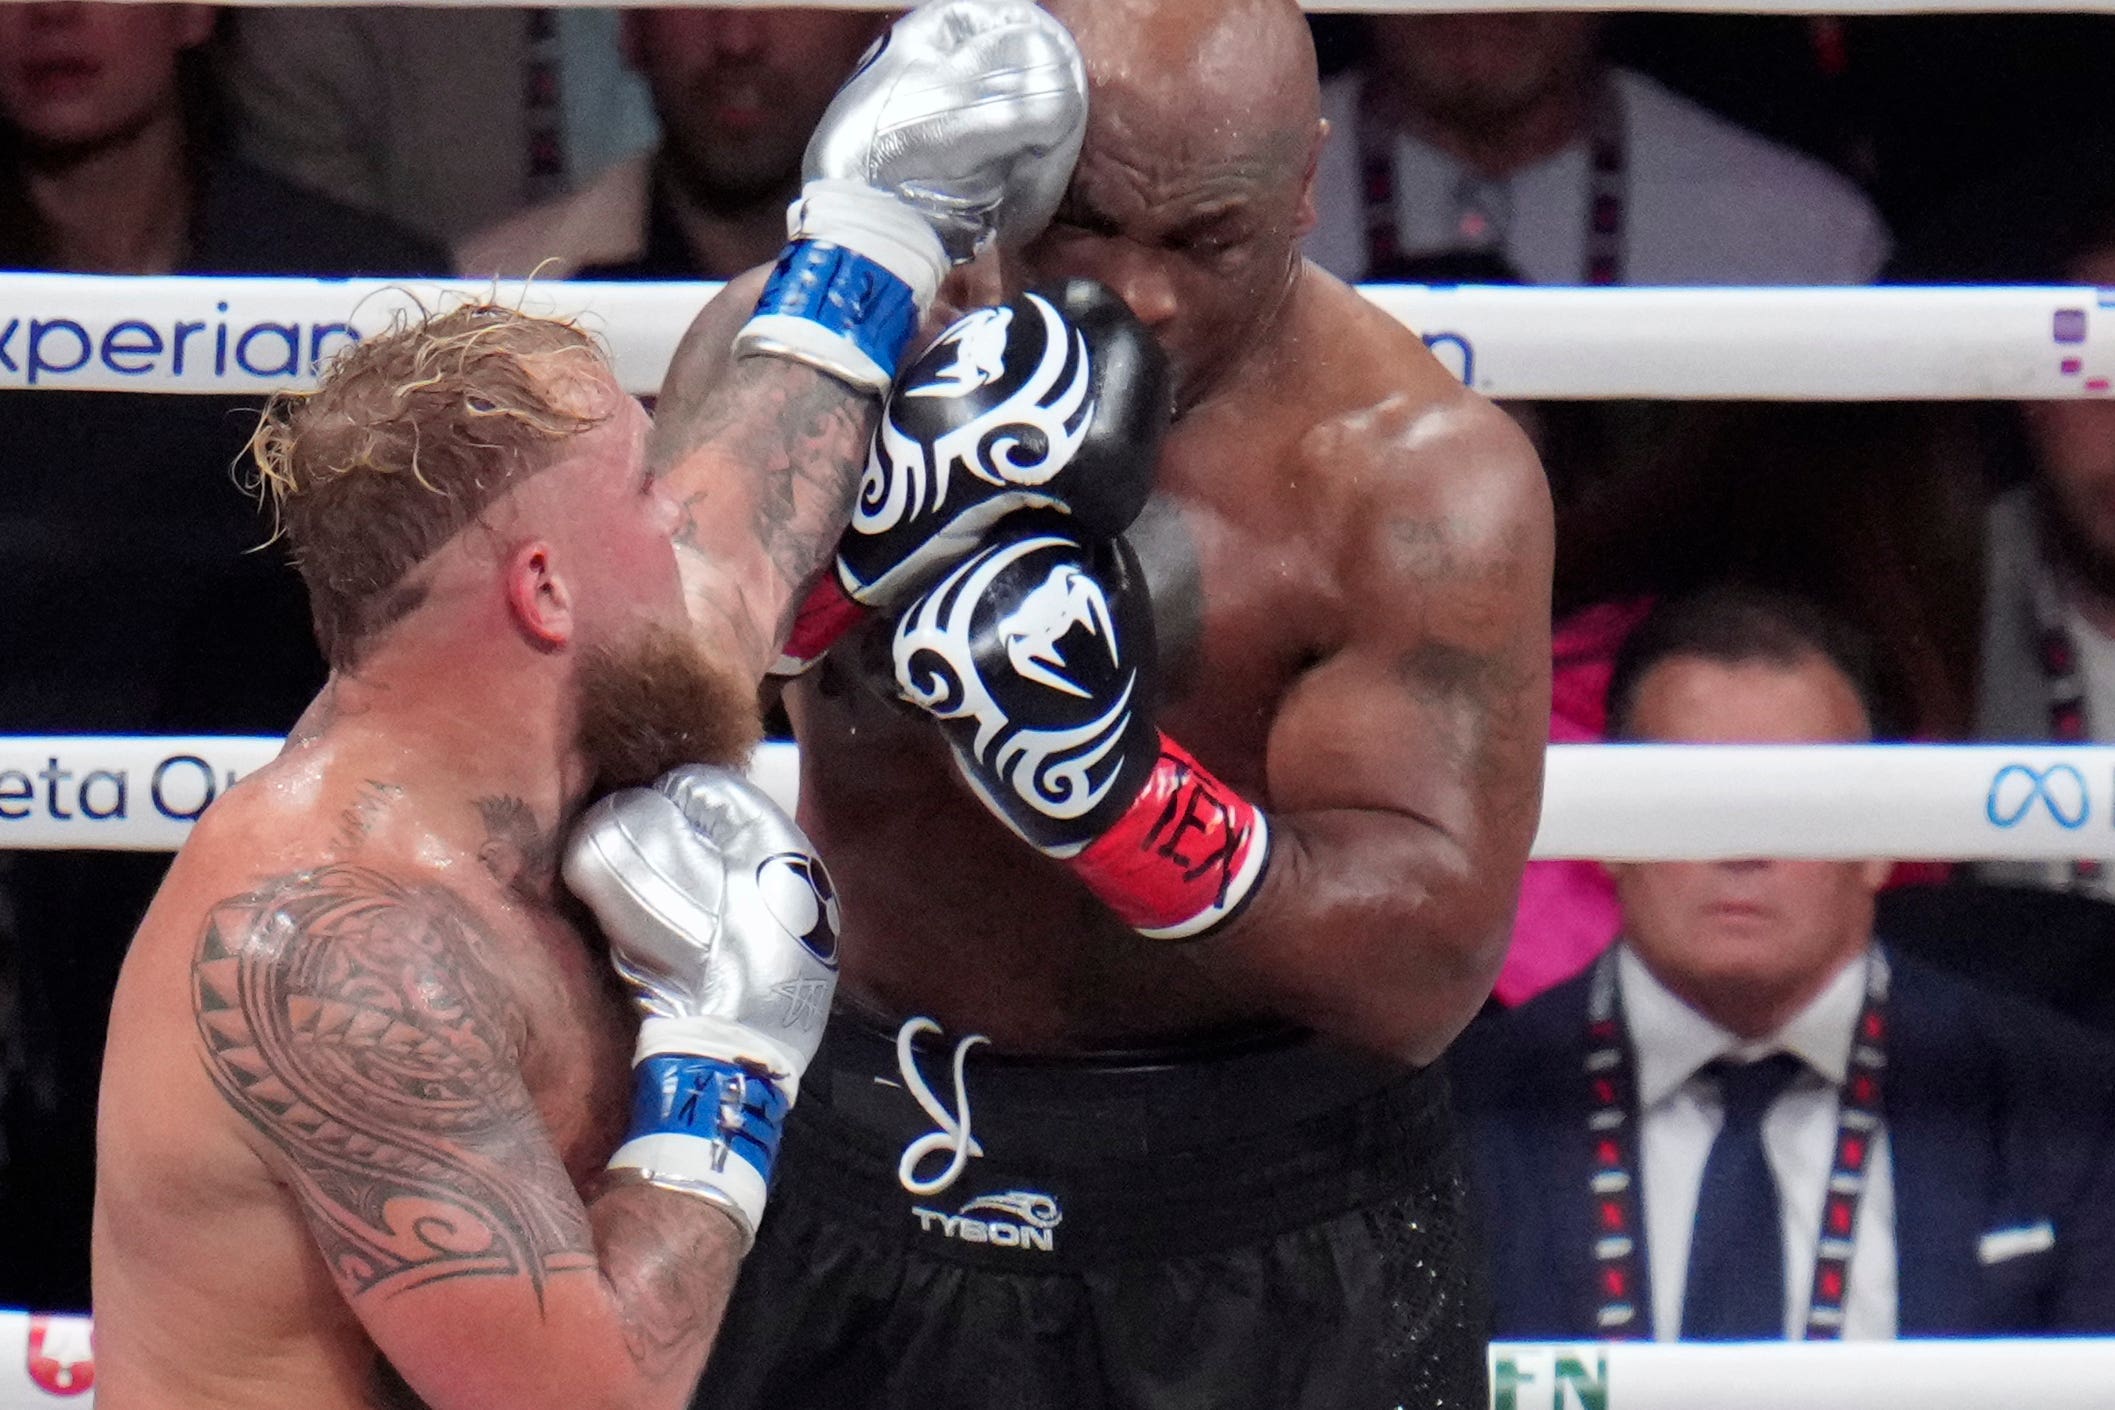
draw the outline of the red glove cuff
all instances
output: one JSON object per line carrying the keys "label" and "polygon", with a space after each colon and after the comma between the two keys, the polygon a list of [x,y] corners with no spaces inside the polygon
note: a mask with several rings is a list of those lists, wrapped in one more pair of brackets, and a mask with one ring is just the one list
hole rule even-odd
{"label": "red glove cuff", "polygon": [[1199,937],[1235,917],[1253,893],[1264,872],[1271,844],[1266,816],[1198,764],[1183,748],[1160,734],[1160,757],[1148,782],[1120,820],[1073,858],[1070,863],[1096,896],[1137,931],[1150,938],[1183,939]]}
{"label": "red glove cuff", "polygon": [[817,579],[796,613],[794,624],[769,674],[790,678],[805,673],[846,633],[866,617],[868,609],[848,595],[840,583],[834,565]]}

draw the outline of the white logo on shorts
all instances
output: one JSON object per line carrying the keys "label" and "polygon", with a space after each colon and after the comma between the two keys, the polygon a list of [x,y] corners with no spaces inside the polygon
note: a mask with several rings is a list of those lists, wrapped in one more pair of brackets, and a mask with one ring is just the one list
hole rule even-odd
{"label": "white logo on shorts", "polygon": [[[940,1033],[939,1025],[921,1016],[904,1021],[898,1031],[896,1045],[899,1073],[904,1085],[938,1129],[909,1142],[900,1156],[898,1171],[899,1184],[910,1194],[931,1196],[944,1192],[960,1176],[968,1160],[982,1156],[982,1146],[971,1136],[969,1101],[964,1078],[964,1064],[970,1048],[990,1041],[982,1035],[969,1035],[954,1045],[953,1075],[957,1114],[947,1110],[926,1082],[917,1065],[912,1041],[923,1033]],[[946,1155],[948,1163],[936,1177],[920,1178],[917,1174],[919,1163],[932,1154]]]}
{"label": "white logo on shorts", "polygon": [[1016,1190],[978,1197],[966,1203],[953,1215],[917,1206],[911,1212],[919,1220],[921,1231],[964,1242],[1054,1252],[1054,1231],[1063,1219],[1057,1199],[1047,1193]]}

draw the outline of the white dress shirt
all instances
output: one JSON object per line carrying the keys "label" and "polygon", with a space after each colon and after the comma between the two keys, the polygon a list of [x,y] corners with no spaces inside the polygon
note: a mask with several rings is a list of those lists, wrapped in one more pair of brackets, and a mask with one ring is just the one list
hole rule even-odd
{"label": "white dress shirt", "polygon": [[[1724,1118],[1715,1082],[1697,1076],[1703,1067],[1722,1056],[1751,1061],[1783,1050],[1809,1065],[1763,1119],[1763,1144],[1779,1190],[1786,1258],[1785,1335],[1795,1339],[1804,1335],[1827,1185],[1832,1170],[1839,1117],[1839,1097],[1864,999],[1867,960],[1854,959],[1797,1015],[1767,1039],[1751,1044],[1711,1022],[1661,984],[1627,945],[1618,949],[1618,978],[1625,1022],[1636,1057],[1642,1197],[1656,1340],[1677,1339],[1698,1196],[1706,1160]],[[1890,1146],[1883,1126],[1872,1146],[1865,1192],[1858,1209],[1848,1275],[1843,1336],[1847,1339],[1893,1339],[1897,1329],[1897,1264]]]}
{"label": "white dress shirt", "polygon": [[2104,635],[2073,605],[2067,603],[2064,612],[2065,624],[2074,645],[2089,735],[2093,740],[2102,742],[2115,741],[2115,641]]}
{"label": "white dress shirt", "polygon": [[[1621,282],[1631,285],[1863,283],[1875,276],[1889,252],[1888,235],[1875,209],[1856,186],[1823,163],[1741,128],[1638,73],[1617,69],[1610,73],[1627,135]],[[1508,211],[1502,253],[1526,282],[1576,285],[1584,280],[1590,175],[1588,143],[1585,137],[1500,182]],[[1368,252],[1357,126],[1360,76],[1353,72],[1324,84],[1323,113],[1333,128],[1317,171],[1318,226],[1305,243],[1308,257],[1348,282],[1365,278]],[[1467,170],[1457,159],[1406,134],[1395,140],[1395,207],[1401,247],[1407,256],[1458,246],[1456,203]]]}

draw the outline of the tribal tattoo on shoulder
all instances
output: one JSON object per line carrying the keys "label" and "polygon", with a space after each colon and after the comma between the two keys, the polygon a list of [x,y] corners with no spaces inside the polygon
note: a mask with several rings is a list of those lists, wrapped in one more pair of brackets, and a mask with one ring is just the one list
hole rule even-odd
{"label": "tribal tattoo on shoulder", "polygon": [[477,953],[490,939],[469,907],[444,887],[407,885],[369,868],[336,865],[280,878],[220,905],[208,918],[193,967],[194,1010],[207,1072],[225,1100],[284,1155],[294,1189],[330,1269],[349,1294],[403,1290],[465,1275],[526,1276],[540,1301],[552,1273],[596,1266],[593,1233],[518,1073],[527,1019]]}

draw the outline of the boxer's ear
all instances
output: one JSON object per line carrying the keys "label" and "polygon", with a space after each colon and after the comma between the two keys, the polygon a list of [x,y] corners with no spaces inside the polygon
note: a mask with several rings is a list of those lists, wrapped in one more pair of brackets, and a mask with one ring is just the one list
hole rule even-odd
{"label": "boxer's ear", "polygon": [[1301,180],[1301,189],[1295,217],[1295,234],[1302,239],[1316,228],[1319,218],[1315,194],[1320,160],[1332,127],[1326,118],[1318,121]]}
{"label": "boxer's ear", "polygon": [[507,557],[503,570],[503,586],[509,610],[521,632],[539,651],[560,651],[572,643],[576,625],[569,587],[556,569],[552,547],[539,539],[523,544]]}

